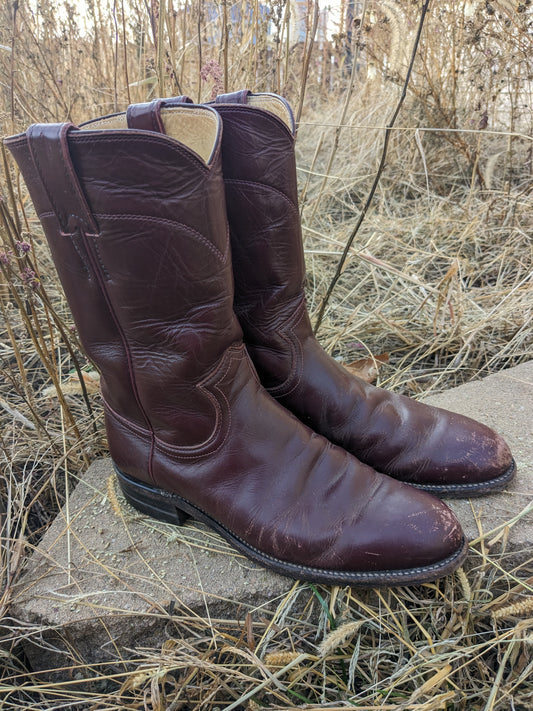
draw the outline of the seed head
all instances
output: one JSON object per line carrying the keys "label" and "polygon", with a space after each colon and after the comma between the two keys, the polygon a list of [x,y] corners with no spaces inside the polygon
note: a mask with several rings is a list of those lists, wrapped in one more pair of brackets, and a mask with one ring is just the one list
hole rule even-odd
{"label": "seed head", "polygon": [[21,278],[23,283],[28,286],[34,290],[38,288],[40,283],[34,271],[28,267],[25,267],[21,273]]}
{"label": "seed head", "polygon": [[31,249],[31,244],[25,241],[17,241],[16,244],[17,248],[21,254],[25,254],[29,252]]}

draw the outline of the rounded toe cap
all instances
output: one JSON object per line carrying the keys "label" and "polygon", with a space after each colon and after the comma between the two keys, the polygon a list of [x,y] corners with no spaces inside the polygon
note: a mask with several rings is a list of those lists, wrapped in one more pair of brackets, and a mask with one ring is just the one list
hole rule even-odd
{"label": "rounded toe cap", "polygon": [[396,584],[426,581],[435,579],[450,572],[459,565],[465,555],[465,538],[460,524],[453,511],[443,502],[429,494],[402,483],[385,478],[380,492],[368,506],[364,517],[359,519],[352,531],[348,527],[346,533],[353,537],[343,536],[343,568],[353,570],[356,565],[362,571],[387,573]]}
{"label": "rounded toe cap", "polygon": [[513,478],[515,470],[514,461],[509,447],[503,438],[490,428],[469,418],[460,418],[458,423],[451,427],[444,443],[441,461],[435,460],[433,471],[428,470],[424,480],[420,479],[420,483],[435,484],[441,493],[473,495],[486,493],[503,487]]}
{"label": "rounded toe cap", "polygon": [[468,417],[441,409],[417,403],[420,417],[418,427],[414,428],[411,440],[398,455],[390,468],[384,467],[385,471],[394,477],[422,487],[431,492],[442,495],[477,495],[501,488],[514,476],[514,461],[509,447],[503,438],[489,427]]}

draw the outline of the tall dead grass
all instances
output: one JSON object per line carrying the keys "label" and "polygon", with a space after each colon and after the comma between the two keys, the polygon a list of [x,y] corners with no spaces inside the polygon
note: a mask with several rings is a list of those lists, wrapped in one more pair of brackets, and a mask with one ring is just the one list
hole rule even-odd
{"label": "tall dead grass", "polygon": [[[2,708],[172,709],[245,708],[339,708],[354,705],[362,709],[471,709],[524,711],[532,706],[531,663],[531,569],[509,570],[497,551],[473,548],[474,568],[435,585],[417,589],[362,593],[297,585],[246,637],[232,621],[182,620],[178,642],[170,640],[159,649],[142,649],[114,675],[107,667],[90,669],[93,686],[79,688],[74,650],[69,684],[53,684],[25,668],[20,641],[33,630],[9,617],[11,596],[31,547],[37,543],[87,462],[106,452],[96,373],[83,355],[32,206],[14,166],[4,157],[0,186],[0,304],[3,319],[1,348],[2,476],[0,587],[4,620],[0,653]],[[533,141],[531,25],[533,14],[530,2],[450,0],[431,4],[405,103],[394,129],[379,186],[329,302],[318,335],[329,352],[348,362],[368,353],[390,355],[380,374],[381,383],[412,395],[453,385],[532,359]],[[89,1],[81,17],[68,2],[9,2],[0,7],[0,133],[11,134],[36,121],[83,121],[159,95],[187,94],[201,102],[221,91],[242,88],[283,93],[301,113],[297,144],[303,230],[308,267],[308,298],[312,315],[317,315],[348,237],[371,187],[382,150],[385,124],[398,102],[420,9],[420,3],[369,1],[357,4],[354,25],[341,25],[331,40],[323,41],[315,5],[310,1],[301,42],[294,41],[294,14],[284,0],[208,4],[205,0]],[[305,597],[303,612],[291,612],[293,597]]]}

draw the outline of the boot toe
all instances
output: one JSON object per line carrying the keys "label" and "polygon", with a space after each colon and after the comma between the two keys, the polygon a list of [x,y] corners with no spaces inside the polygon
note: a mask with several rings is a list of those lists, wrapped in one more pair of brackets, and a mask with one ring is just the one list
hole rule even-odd
{"label": "boot toe", "polygon": [[[467,544],[460,524],[452,510],[443,502],[428,493],[362,467],[359,471],[358,484],[365,493],[356,506],[348,489],[335,492],[334,500],[327,502],[327,496],[317,495],[316,516],[313,521],[312,533],[301,524],[298,507],[293,508],[291,520],[293,526],[291,540],[295,531],[307,530],[307,537],[299,539],[298,552],[300,561],[306,560],[308,568],[300,570],[299,577],[306,579],[313,569],[312,579],[317,579],[321,571],[328,571],[328,583],[336,580],[349,582],[354,585],[411,584],[432,580],[452,572],[461,562],[466,554]],[[324,509],[330,512],[328,516],[319,515]]]}
{"label": "boot toe", "polygon": [[384,569],[395,571],[402,569],[406,577],[416,576],[417,571],[427,573],[431,570],[446,566],[446,561],[452,560],[464,548],[464,537],[461,526],[452,510],[441,501],[428,494],[396,481],[388,481],[384,477],[383,494],[367,510],[365,520],[359,522],[360,531],[357,536],[356,552],[360,567],[362,558],[369,570]]}
{"label": "boot toe", "polygon": [[438,495],[457,496],[475,496],[503,488],[514,477],[515,467],[510,450],[503,438],[487,426],[463,415],[415,401],[368,386],[366,390],[368,399],[375,399],[375,406],[366,413],[365,427],[360,427],[364,435],[350,442],[350,451],[357,451],[363,461],[388,475]]}
{"label": "boot toe", "polygon": [[487,480],[499,478],[511,469],[514,465],[514,461],[509,447],[503,438],[499,435],[489,429],[487,450],[484,458],[481,458],[480,470],[484,473],[483,479]]}
{"label": "boot toe", "polygon": [[444,418],[446,425],[446,432],[438,446],[434,446],[425,468],[419,470],[412,482],[433,493],[452,496],[468,496],[484,494],[505,487],[513,477],[515,472],[515,464],[510,450],[504,439],[490,428],[469,418],[439,410],[439,417]]}

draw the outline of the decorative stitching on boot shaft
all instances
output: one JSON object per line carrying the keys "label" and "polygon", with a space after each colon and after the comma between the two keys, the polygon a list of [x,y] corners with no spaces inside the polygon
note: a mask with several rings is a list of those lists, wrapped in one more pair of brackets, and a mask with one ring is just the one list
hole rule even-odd
{"label": "decorative stitching on boot shaft", "polygon": [[118,143],[122,144],[129,142],[148,144],[153,144],[173,152],[179,153],[181,159],[184,159],[202,172],[207,175],[211,172],[211,165],[215,165],[215,163],[208,165],[201,160],[194,152],[189,150],[174,139],[165,135],[158,138],[158,134],[154,133],[151,137],[146,132],[133,129],[128,129],[132,133],[129,135],[125,135],[125,129],[108,129],[93,132],[87,131],[81,131],[75,134],[75,141],[74,145],[88,143],[92,144],[104,141],[107,143]]}
{"label": "decorative stitching on boot shaft", "polygon": [[158,223],[181,229],[189,233],[195,239],[203,244],[207,248],[225,265],[229,254],[229,239],[226,240],[226,248],[224,253],[222,252],[202,234],[193,228],[185,224],[178,221],[160,217],[126,213],[120,214],[113,214],[95,213],[99,219],[114,220],[136,220],[146,222]]}
{"label": "decorative stitching on boot shaft", "polygon": [[276,194],[288,203],[291,207],[299,216],[298,207],[294,202],[287,194],[276,188],[266,183],[255,181],[244,180],[232,178],[225,178],[223,183],[237,186],[241,185],[246,186],[252,189],[259,188],[268,190]]}
{"label": "decorative stitching on boot shaft", "polygon": [[[194,460],[214,454],[224,445],[227,440],[231,427],[232,420],[230,404],[226,396],[219,386],[224,380],[235,362],[250,361],[244,343],[229,348],[211,373],[196,385],[211,401],[215,406],[217,412],[216,423],[212,433],[208,439],[196,445],[175,445],[160,439],[154,432],[154,440],[158,449],[167,456],[176,461]],[[127,429],[137,436],[148,439],[149,432],[120,414],[106,401],[105,406],[109,413],[113,416]],[[217,390],[224,402],[223,407],[215,395],[211,392],[210,387]],[[259,388],[259,382],[255,376],[254,381]],[[223,437],[219,438],[221,431],[225,431]]]}

